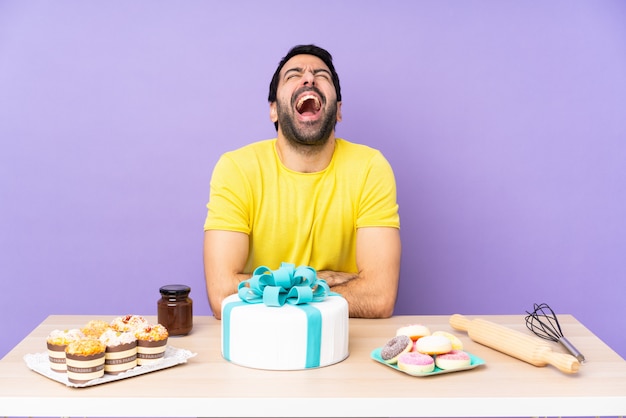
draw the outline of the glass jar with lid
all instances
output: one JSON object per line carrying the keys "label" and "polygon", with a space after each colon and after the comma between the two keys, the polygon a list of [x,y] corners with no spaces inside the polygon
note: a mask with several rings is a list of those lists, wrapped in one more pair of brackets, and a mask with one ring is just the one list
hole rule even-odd
{"label": "glass jar with lid", "polygon": [[191,331],[193,324],[193,304],[192,299],[188,297],[191,290],[189,286],[179,284],[164,285],[160,289],[161,299],[157,301],[158,323],[167,328],[169,335],[173,336],[180,335],[186,335]]}

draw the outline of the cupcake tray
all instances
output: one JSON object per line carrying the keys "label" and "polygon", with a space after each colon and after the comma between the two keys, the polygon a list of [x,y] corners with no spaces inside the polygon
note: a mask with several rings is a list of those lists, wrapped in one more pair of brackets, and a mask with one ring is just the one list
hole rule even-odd
{"label": "cupcake tray", "polygon": [[470,365],[463,367],[454,369],[444,370],[437,367],[431,372],[425,373],[419,373],[411,374],[399,369],[397,364],[391,364],[387,363],[382,359],[381,354],[382,347],[374,349],[371,353],[371,358],[380,363],[391,368],[403,373],[416,377],[425,377],[442,374],[468,370],[485,364],[484,360],[466,351],[466,352],[470,357],[471,361]]}
{"label": "cupcake tray", "polygon": [[77,384],[69,382],[66,374],[57,372],[51,370],[47,351],[46,353],[26,354],[23,358],[30,369],[44,376],[70,387],[75,387],[79,388],[92,386],[133,377],[175,366],[181,364],[186,363],[188,359],[198,355],[188,350],[167,346],[162,361],[153,364],[138,366],[122,373],[116,375],[106,374],[103,377],[95,379],[85,383]]}

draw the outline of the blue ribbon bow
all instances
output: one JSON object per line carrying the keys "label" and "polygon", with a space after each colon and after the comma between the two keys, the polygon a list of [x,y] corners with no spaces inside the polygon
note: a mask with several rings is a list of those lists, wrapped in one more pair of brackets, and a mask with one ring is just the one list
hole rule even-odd
{"label": "blue ribbon bow", "polygon": [[238,287],[238,294],[240,299],[248,303],[263,303],[267,306],[281,307],[286,303],[297,305],[312,302],[321,302],[331,293],[328,285],[325,280],[317,278],[316,270],[308,266],[301,266],[296,269],[294,264],[283,262],[277,270],[272,270],[264,266],[256,267],[251,278],[240,283]]}

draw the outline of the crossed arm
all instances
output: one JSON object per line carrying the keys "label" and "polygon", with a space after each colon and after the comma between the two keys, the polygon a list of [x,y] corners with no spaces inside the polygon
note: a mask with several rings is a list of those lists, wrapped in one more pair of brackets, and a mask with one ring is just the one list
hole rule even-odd
{"label": "crossed arm", "polygon": [[[373,318],[384,318],[392,315],[396,299],[399,280],[401,249],[399,230],[395,228],[381,227],[369,227],[357,229],[356,259],[358,274],[329,271],[318,271],[318,277],[325,279],[333,291],[339,293],[348,301],[350,317]],[[248,235],[238,232],[215,230],[205,231],[204,244],[204,266],[207,289],[210,306],[215,317],[221,320],[221,303],[224,298],[236,292],[240,282],[249,278],[251,274],[243,273],[248,255],[249,242]]]}

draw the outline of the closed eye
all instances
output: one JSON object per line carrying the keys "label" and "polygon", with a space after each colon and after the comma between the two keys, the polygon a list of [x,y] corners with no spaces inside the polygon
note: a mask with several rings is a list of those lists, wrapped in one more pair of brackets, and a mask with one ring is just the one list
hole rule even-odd
{"label": "closed eye", "polygon": [[[306,71],[302,68],[293,68],[287,70],[284,75],[284,80],[289,80],[296,77],[301,77]],[[329,70],[321,68],[313,70],[314,77],[320,77],[327,80],[331,80],[332,76]]]}
{"label": "closed eye", "polygon": [[294,68],[286,71],[283,77],[284,77],[284,80],[288,80],[291,79],[295,77],[300,77],[303,73],[303,69],[301,68]]}
{"label": "closed eye", "polygon": [[318,69],[313,72],[315,76],[322,77],[327,79],[331,79],[332,78],[331,74],[328,70],[324,69]]}

